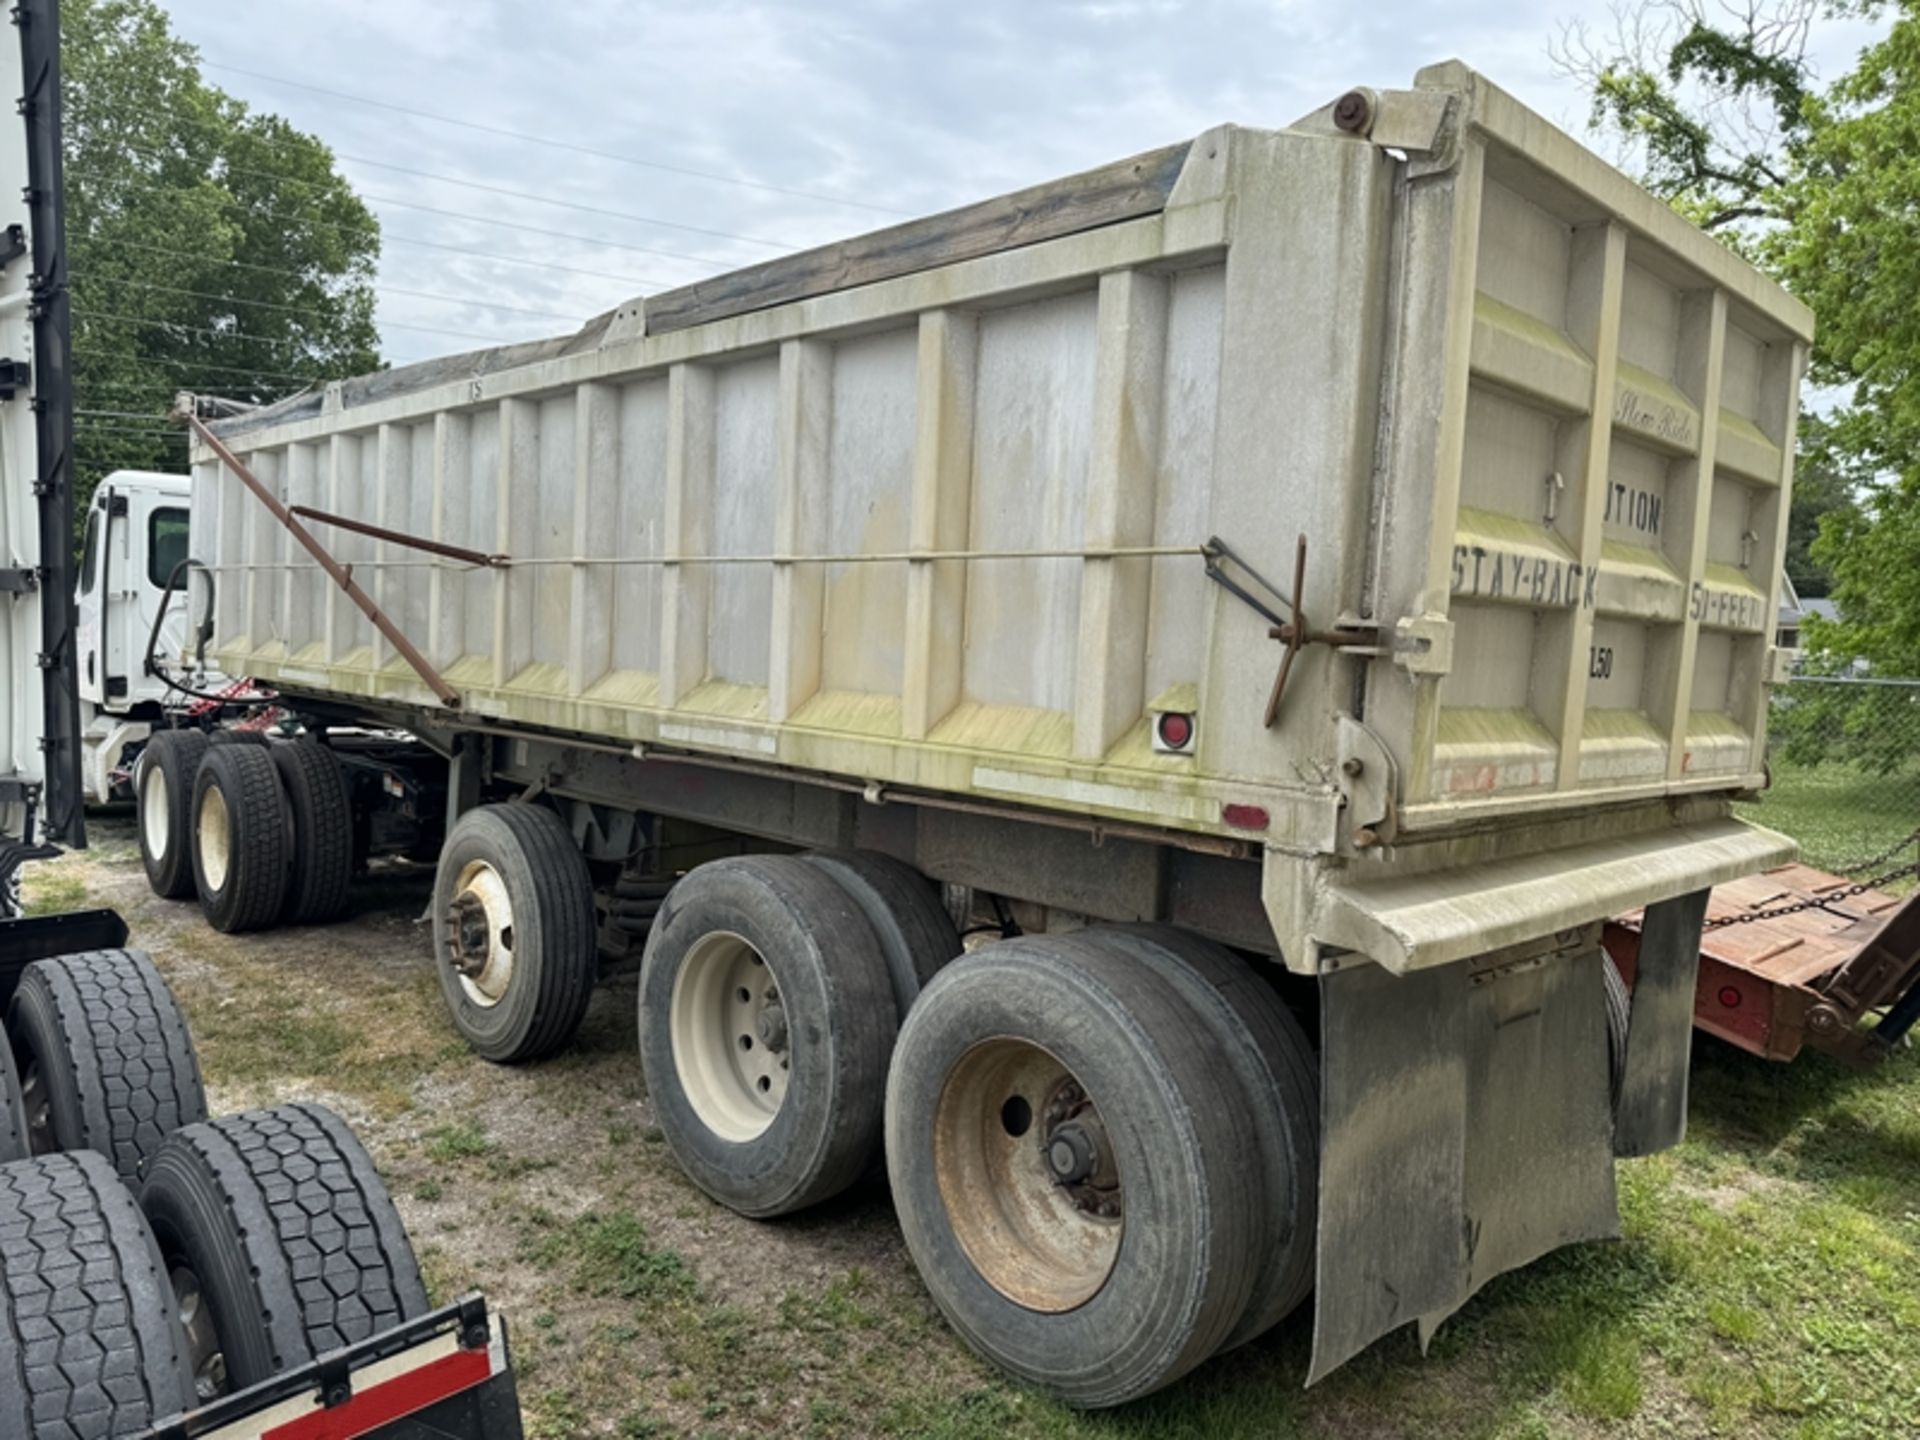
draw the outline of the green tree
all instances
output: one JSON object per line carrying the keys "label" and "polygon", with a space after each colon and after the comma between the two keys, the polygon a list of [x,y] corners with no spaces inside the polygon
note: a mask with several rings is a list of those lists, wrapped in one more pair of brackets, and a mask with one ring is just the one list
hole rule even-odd
{"label": "green tree", "polygon": [[1826,376],[1850,385],[1850,402],[1835,416],[1835,448],[1864,480],[1859,483],[1860,510],[1826,517],[1810,554],[1831,572],[1840,621],[1811,631],[1810,643],[1867,659],[1884,675],[1920,675],[1920,205],[1920,3],[1899,5],[1887,36],[1863,52],[1858,67],[1808,104],[1809,136],[1790,198],[1793,224],[1772,245],[1780,270],[1820,317],[1820,358]]}
{"label": "green tree", "polygon": [[260,114],[202,80],[196,51],[174,35],[157,0],[63,0],[68,242],[74,316],[78,470],[82,499],[113,468],[181,469],[186,445],[163,421],[177,391],[185,389],[261,404],[317,381],[365,372],[379,365],[372,282],[379,253],[379,223],[336,170],[328,147],[276,116]]}
{"label": "green tree", "polygon": [[[1879,676],[1920,676],[1920,204],[1920,0],[1763,0],[1751,8],[1707,8],[1696,0],[1664,0],[1624,13],[1619,33],[1603,46],[1578,29],[1563,34],[1560,61],[1591,86],[1594,124],[1619,138],[1656,192],[1774,273],[1813,308],[1818,324],[1810,379],[1836,402],[1802,418],[1787,566],[1808,595],[1826,587],[1840,612],[1838,621],[1810,620],[1804,631],[1811,672],[1851,672],[1862,660]],[[1883,773],[1912,762],[1913,702],[1903,687],[1797,687],[1774,709],[1774,733],[1784,760],[1809,764],[1842,757]],[[1886,29],[1844,76],[1822,85],[1808,63],[1808,43],[1820,24],[1845,15],[1885,21]]]}

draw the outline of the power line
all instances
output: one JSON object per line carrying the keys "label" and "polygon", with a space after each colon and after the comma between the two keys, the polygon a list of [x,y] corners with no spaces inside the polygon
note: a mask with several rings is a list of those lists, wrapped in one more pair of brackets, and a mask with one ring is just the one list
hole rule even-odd
{"label": "power line", "polygon": [[[80,382],[87,394],[108,390],[137,395],[158,395],[172,397],[182,388],[168,376],[160,374],[103,373],[85,375]],[[299,382],[271,385],[249,386],[250,391],[292,393],[306,384],[319,382]],[[118,355],[121,359],[140,364],[153,357]],[[104,352],[87,351],[90,355]],[[253,398],[236,396],[229,398]]]}
{"label": "power line", "polygon": [[186,439],[186,432],[175,427],[159,426],[137,426],[106,424],[90,420],[76,420],[76,428],[96,433],[109,434],[136,435],[151,439],[166,438]]}
{"label": "power line", "polygon": [[[639,289],[668,284],[662,281],[573,268],[545,262],[388,235],[382,230],[382,243],[415,244],[499,262],[612,281]],[[135,241],[108,240],[91,242],[113,248],[134,249],[226,267],[295,278],[311,282],[311,278],[298,271],[234,260],[219,260],[198,256],[192,252]],[[373,285],[376,291],[429,299],[454,300],[460,298],[386,285]],[[474,300],[462,302],[503,310],[519,309],[491,302]],[[527,314],[548,314],[550,318],[559,318],[548,312],[519,310]]]}
{"label": "power line", "polygon": [[473,131],[659,171],[895,216],[909,213],[889,207],[666,163],[653,161],[570,142],[541,137],[506,128],[406,107],[366,96],[332,90],[302,82],[226,64],[202,60],[203,67],[244,75],[250,78]]}
{"label": "power line", "polygon": [[[411,177],[606,218],[711,237],[760,245],[785,252],[795,248],[785,242],[609,209],[404,166],[335,151],[336,160],[382,169]],[[308,189],[323,190],[333,188],[328,182],[311,180],[281,172],[223,162],[224,168],[233,172],[297,185]],[[123,142],[123,149],[164,158],[181,158],[162,148]]]}
{"label": "power line", "polygon": [[[76,306],[72,310],[74,316],[158,327],[227,341],[248,342],[283,348],[306,349],[310,342],[302,339],[269,337],[250,332],[228,331],[185,324],[161,318],[133,316],[120,313]],[[479,341],[492,347],[511,342],[498,337],[426,327],[398,325],[394,328],[424,330],[440,335]]]}
{"label": "power line", "polygon": [[139,364],[160,364],[198,368],[243,376],[296,381],[312,386],[330,383],[327,378],[248,367],[226,366],[189,357],[157,356],[128,356],[122,352],[75,345],[73,354],[125,361],[131,360]]}
{"label": "power line", "polygon": [[[574,324],[584,323],[575,317],[537,309],[368,282],[365,287],[373,293],[396,295],[556,320]],[[136,249],[189,260],[300,280],[307,283],[316,283],[315,278],[284,267],[274,267],[229,260],[215,260],[196,255],[192,252],[131,241],[96,240],[91,242],[110,249]],[[173,288],[138,281],[117,282],[164,290]],[[237,304],[267,304],[235,297],[205,297],[226,299]],[[202,292],[174,291],[181,294],[198,294]],[[310,314],[320,314],[315,311],[303,311]]]}
{"label": "power line", "polygon": [[716,238],[755,244],[790,253],[796,248],[787,242],[692,225],[584,204],[440,174],[417,170],[371,159],[338,153],[337,158],[348,163],[365,165],[412,177],[592,215]]}
{"label": "power line", "polygon": [[[311,308],[243,298],[131,280],[111,282],[170,294],[213,301],[236,306],[245,305],[323,320],[339,318]],[[399,328],[464,338],[474,338],[464,332],[447,331],[440,328],[380,319],[376,322],[383,327]],[[577,326],[586,322],[572,318],[569,323]]]}
{"label": "power line", "polygon": [[113,419],[151,420],[157,422],[165,418],[145,412],[76,408],[73,413],[77,416],[98,417]]}
{"label": "power line", "polygon": [[[462,212],[449,211],[393,197],[362,194],[357,198],[369,203],[394,205],[439,217],[502,228],[578,244],[675,259],[715,267],[727,264],[711,257],[578,235]],[[351,227],[310,216],[292,216],[271,206],[250,207],[253,214],[266,218],[292,221],[344,234],[351,233]]]}
{"label": "power line", "polygon": [[381,244],[401,244],[509,264],[526,266],[586,277],[611,280],[640,289],[667,287],[667,283],[656,280],[640,280],[544,261],[533,261],[489,251],[396,235],[386,232],[383,226]]}

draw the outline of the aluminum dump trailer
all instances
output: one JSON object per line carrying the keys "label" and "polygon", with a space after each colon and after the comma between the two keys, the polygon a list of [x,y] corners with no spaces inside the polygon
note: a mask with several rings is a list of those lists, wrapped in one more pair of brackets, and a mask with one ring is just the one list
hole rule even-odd
{"label": "aluminum dump trailer", "polygon": [[[573,992],[545,973],[584,942],[526,896],[567,836],[600,929],[680,872],[663,834],[761,852],[697,868],[648,913],[641,1051],[674,1153],[707,1190],[752,1215],[792,1209],[859,1172],[846,1156],[780,1190],[743,1180],[810,1111],[802,1045],[852,1045],[830,1000],[792,1040],[808,944],[746,934],[755,905],[810,915],[794,847],[908,866],[1006,937],[951,964],[897,965],[886,1147],[910,1247],[947,1315],[1000,1363],[1083,1404],[1151,1390],[1316,1290],[1315,1377],[1404,1321],[1429,1331],[1491,1276],[1566,1242],[1616,1233],[1611,1161],[1679,1138],[1701,913],[1708,887],[1790,858],[1789,842],[1732,817],[1731,799],[1759,787],[1808,310],[1467,66],[1445,63],[1402,90],[1357,90],[1283,131],[1228,127],[1096,171],[627,303],[570,336],[373,374],[196,430],[192,532],[216,665],[270,686],[317,723],[403,726],[452,760],[436,944],[455,1021],[487,1055],[521,1060],[564,1038]],[[1177,1059],[1165,993],[1205,971],[1220,983],[1176,1006],[1255,1005],[1238,1036],[1272,1062],[1234,1078],[1222,1057]],[[1607,1020],[1600,922],[1646,907],[1630,1026]],[[1204,1272],[1253,1296],[1197,1291],[1151,1352],[1105,1353],[1145,1301]],[[1172,1094],[1256,1131],[1125,1128]],[[1184,1207],[1253,1213],[1195,1236],[1156,1209],[1177,1184],[1213,1184]],[[1110,1052],[1065,1058],[1092,1015],[1157,1017]],[[1264,1194],[1237,1198],[1210,1153],[1270,1159]],[[824,965],[828,991],[862,997],[863,938]],[[877,1142],[878,1071],[830,1101],[870,1109],[850,1128]],[[903,902],[864,908],[882,950],[898,951]],[[1102,988],[1148,950],[1159,980],[1125,996]],[[1154,1053],[1138,1089],[1101,1066]],[[538,923],[542,991],[519,999]]]}

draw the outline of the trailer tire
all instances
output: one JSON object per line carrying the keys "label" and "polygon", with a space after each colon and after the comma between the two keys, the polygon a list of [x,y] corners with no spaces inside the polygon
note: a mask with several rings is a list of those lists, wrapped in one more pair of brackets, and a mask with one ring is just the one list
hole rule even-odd
{"label": "trailer tire", "polygon": [[338,757],[326,746],[306,737],[271,745],[268,750],[284,786],[290,805],[293,843],[292,872],[280,920],[286,924],[322,924],[338,918],[346,906],[354,864],[353,818],[349,793]]}
{"label": "trailer tire", "polygon": [[591,876],[571,833],[556,813],[541,806],[515,803],[478,806],[454,823],[439,857],[433,905],[436,969],[455,1026],[479,1056],[497,1063],[519,1063],[545,1058],[568,1044],[584,1018],[598,974],[597,927]]}
{"label": "trailer tire", "polygon": [[142,951],[102,949],[32,963],[23,974],[10,1009],[8,1028],[19,1069],[36,1109],[45,1108],[37,1149],[99,1152],[130,1185],[172,1130],[204,1119],[207,1112],[202,1078],[188,1025],[163,977]]}
{"label": "trailer tire", "polygon": [[193,859],[196,884],[203,913],[217,931],[232,933],[270,926],[279,918],[290,879],[289,855],[290,811],[275,764],[263,745],[210,743],[200,766],[193,790]]}
{"label": "trailer tire", "polygon": [[195,1400],[186,1342],[157,1245],[130,1193],[104,1158],[79,1151],[0,1165],[0,1377],[0,1440],[99,1440],[139,1433],[194,1406]]}
{"label": "trailer tire", "polygon": [[650,932],[641,967],[638,1037],[648,1092],[665,1139],[689,1177],[711,1197],[744,1215],[761,1219],[798,1210],[846,1189],[867,1172],[880,1144],[887,1065],[898,1027],[892,982],[880,942],[855,900],[820,868],[796,856],[747,856],[714,861],[696,868],[670,892]]}
{"label": "trailer tire", "polygon": [[1602,957],[1609,1057],[1610,1113],[1617,1113],[1626,1066],[1631,1003],[1630,994],[1623,978],[1612,956],[1603,950]]}
{"label": "trailer tire", "polygon": [[1252,1299],[1237,1326],[1222,1343],[1221,1351],[1235,1349],[1271,1329],[1303,1301],[1314,1284],[1319,1148],[1319,1090],[1317,1060],[1311,1042],[1277,993],[1246,962],[1215,943],[1170,925],[1080,931],[1069,939],[1124,946],[1169,983],[1209,1024],[1255,1129],[1258,1167],[1265,1185],[1256,1246],[1246,1261],[1255,1273]]}
{"label": "trailer tire", "polygon": [[814,851],[801,857],[839,883],[865,916],[880,943],[889,970],[898,1016],[903,1020],[922,988],[942,966],[961,954],[965,947],[931,880],[906,863],[887,855],[865,851]]}
{"label": "trailer tire", "polygon": [[175,1132],[154,1158],[139,1197],[184,1305],[196,1295],[203,1325],[188,1324],[194,1367],[202,1377],[223,1372],[226,1385],[235,1391],[427,1312],[427,1298],[413,1250],[392,1201],[370,1158],[344,1122],[321,1105],[291,1104],[207,1121]]}
{"label": "trailer tire", "polygon": [[1170,1383],[1212,1355],[1234,1330],[1253,1296],[1253,1254],[1262,1187],[1248,1162],[1257,1137],[1245,1107],[1220,1101],[1235,1083],[1211,1025],[1136,952],[1096,938],[1070,944],[1042,936],[987,945],[944,968],[926,988],[902,1028],[889,1076],[886,1112],[887,1164],[907,1247],[937,1306],[967,1343],[1009,1373],[1072,1405],[1088,1408],[1121,1405]]}
{"label": "trailer tire", "polygon": [[143,865],[152,891],[163,899],[184,899],[195,895],[193,860],[193,794],[196,775],[208,743],[205,733],[196,729],[158,730],[149,740],[139,761],[136,788],[139,841]]}
{"label": "trailer tire", "polygon": [[266,746],[270,743],[269,738],[264,731],[255,729],[217,729],[208,734],[208,744],[217,746],[232,745],[243,745]]}
{"label": "trailer tire", "polygon": [[11,1046],[4,1033],[0,1031],[0,1164],[30,1157],[32,1152],[22,1098],[20,1081]]}

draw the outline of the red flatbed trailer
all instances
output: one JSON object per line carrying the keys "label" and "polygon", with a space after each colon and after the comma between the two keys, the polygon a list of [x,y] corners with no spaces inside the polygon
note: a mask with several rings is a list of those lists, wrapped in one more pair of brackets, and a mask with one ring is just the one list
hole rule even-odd
{"label": "red flatbed trailer", "polygon": [[[1904,897],[1859,887],[1845,878],[1796,862],[1714,888],[1709,902],[1696,989],[1695,1026],[1764,1059],[1789,1062],[1810,1045],[1858,1066],[1874,1063],[1900,1041],[1920,1016],[1920,889]],[[1608,923],[1604,944],[1625,979],[1632,984],[1639,946],[1641,913],[1636,911]]]}

